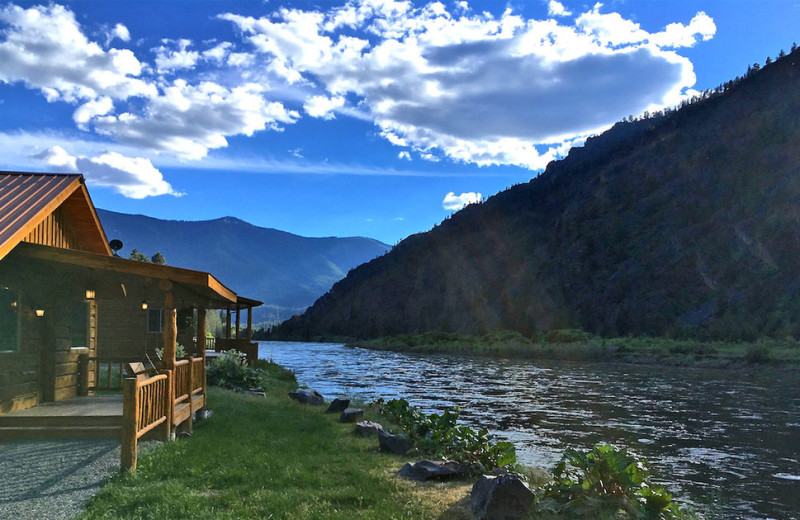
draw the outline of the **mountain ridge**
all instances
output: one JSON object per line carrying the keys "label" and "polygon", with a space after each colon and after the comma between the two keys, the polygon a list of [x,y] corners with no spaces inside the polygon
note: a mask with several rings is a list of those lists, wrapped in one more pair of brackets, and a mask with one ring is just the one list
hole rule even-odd
{"label": "mountain ridge", "polygon": [[479,333],[508,328],[530,335],[540,330],[574,327],[605,335],[683,335],[727,339],[753,339],[762,335],[800,335],[800,285],[796,258],[800,258],[800,93],[800,52],[795,51],[700,101],[658,117],[621,123],[570,152],[564,159],[550,163],[541,175],[458,212],[431,231],[409,237],[384,256],[355,269],[301,316],[293,318],[276,330],[277,335],[309,337],[331,335],[364,337],[432,331]]}
{"label": "mountain ridge", "polygon": [[127,257],[133,248],[149,256],[158,251],[164,255],[168,264],[210,272],[238,294],[264,301],[266,305],[253,311],[256,321],[279,321],[303,310],[354,267],[388,251],[390,246],[373,239],[361,237],[305,237],[284,231],[256,226],[238,218],[229,216],[199,221],[165,220],[143,215],[131,215],[98,208],[98,215],[109,239],[120,238],[125,246],[119,253]]}

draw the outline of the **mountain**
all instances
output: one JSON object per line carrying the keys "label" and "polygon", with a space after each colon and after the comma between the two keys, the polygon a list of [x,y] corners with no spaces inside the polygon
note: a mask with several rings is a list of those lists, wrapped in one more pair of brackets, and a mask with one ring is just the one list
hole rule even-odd
{"label": "mountain", "polygon": [[509,328],[527,335],[553,328],[578,328],[605,335],[665,335],[728,339],[752,339],[762,336],[800,336],[800,52],[794,52],[731,82],[684,107],[641,120],[620,123],[548,166],[540,176],[462,210],[429,232],[409,237],[387,254],[355,269],[303,314],[284,323],[275,333],[286,336],[342,335],[361,338],[429,331],[477,333]]}
{"label": "mountain", "polygon": [[98,208],[98,214],[109,239],[121,239],[126,247],[119,253],[126,258],[133,248],[149,256],[161,251],[168,264],[210,272],[224,284],[239,294],[266,302],[263,306],[254,310],[254,321],[279,321],[304,310],[352,268],[385,253],[391,247],[376,240],[358,237],[346,238],[307,238],[272,229],[258,227],[232,217],[203,221],[184,221],[162,220],[140,215],[127,215]]}

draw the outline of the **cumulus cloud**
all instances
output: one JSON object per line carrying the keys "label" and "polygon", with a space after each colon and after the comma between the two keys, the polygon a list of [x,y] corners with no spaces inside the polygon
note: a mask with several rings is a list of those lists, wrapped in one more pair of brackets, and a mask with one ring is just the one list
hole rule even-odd
{"label": "cumulus cloud", "polygon": [[398,153],[398,158],[400,159],[411,160],[411,156],[409,152],[404,150]]}
{"label": "cumulus cloud", "polygon": [[281,123],[292,123],[300,116],[296,111],[288,110],[281,103],[267,101],[263,96],[266,87],[256,84],[246,84],[230,89],[212,82],[203,82],[193,86],[180,79],[163,89],[164,93],[148,101],[146,116],[127,112],[116,115],[101,116],[92,119],[93,126],[101,134],[110,136],[120,142],[172,153],[189,160],[204,158],[210,149],[222,148],[228,145],[227,137],[234,135],[250,136],[257,131],[269,128],[278,130]]}
{"label": "cumulus cloud", "polygon": [[130,158],[116,152],[106,152],[97,157],[77,156],[72,156],[60,146],[54,146],[32,157],[55,169],[67,172],[79,172],[85,175],[88,184],[99,186],[109,187],[126,197],[137,199],[167,194],[178,196],[182,195],[174,191],[171,185],[165,181],[161,172],[153,166],[150,160],[145,158]]}
{"label": "cumulus cloud", "polygon": [[169,48],[163,45],[154,49],[156,56],[155,61],[157,70],[161,73],[174,71],[182,69],[190,69],[194,68],[200,58],[200,53],[196,51],[187,50],[192,42],[186,39],[182,39],[175,42],[164,42],[175,46],[177,48]]}
{"label": "cumulus cloud", "polygon": [[105,51],[95,42],[89,41],[81,31],[73,13],[62,6],[53,4],[48,6],[38,6],[26,9],[13,5],[8,5],[0,10],[0,21],[8,26],[2,34],[3,38],[0,42],[0,82],[9,83],[24,82],[28,87],[40,90],[49,101],[63,101],[72,102],[90,100],[105,96],[115,99],[125,99],[136,96],[151,96],[156,94],[156,87],[139,78],[142,71],[142,64],[130,50],[113,48]]}
{"label": "cumulus cloud", "polygon": [[[78,105],[73,114],[73,120],[82,131],[93,131],[122,144],[175,155],[185,160],[196,160],[207,156],[209,150],[226,147],[229,137],[239,135],[251,136],[255,132],[267,129],[280,130],[282,124],[291,124],[299,118],[299,112],[287,108],[280,102],[268,99],[268,86],[230,76],[228,85],[217,84],[213,75],[201,81],[191,78],[171,79],[163,76],[192,71],[201,60],[226,66],[233,60],[239,65],[247,65],[247,53],[232,53],[233,44],[212,42],[205,51],[194,50],[191,40],[163,40],[162,45],[154,49],[154,67],[140,60],[128,49],[105,49],[86,37],[73,12],[62,6],[53,4],[25,9],[11,4],[0,9],[0,83],[23,83],[30,88],[39,89],[50,102],[61,101]],[[106,34],[123,40],[131,39],[126,27],[120,24]]]}
{"label": "cumulus cloud", "polygon": [[469,192],[457,195],[453,192],[449,192],[443,199],[442,204],[443,209],[451,211],[456,211],[461,209],[467,205],[480,202],[482,198],[481,193]]}
{"label": "cumulus cloud", "polygon": [[555,0],[550,0],[548,4],[548,16],[568,16],[573,14],[565,8],[563,4]]}
{"label": "cumulus cloud", "polygon": [[345,101],[343,97],[330,97],[316,95],[307,99],[304,105],[304,109],[309,116],[316,118],[320,118],[328,120],[336,118],[335,117],[334,111],[343,106]]}
{"label": "cumulus cloud", "polygon": [[127,42],[131,39],[130,33],[126,26],[122,24],[117,23],[111,31],[109,31],[109,43],[112,39],[117,38],[122,41]]}
{"label": "cumulus cloud", "polygon": [[[379,129],[382,136],[393,144],[418,151],[423,158],[445,157],[481,165],[513,164],[537,170],[561,153],[564,141],[579,140],[602,130],[626,116],[676,102],[695,82],[692,63],[672,50],[711,38],[715,32],[713,21],[701,11],[687,24],[673,23],[652,34],[618,13],[604,11],[599,3],[565,25],[553,18],[546,20],[525,19],[509,8],[499,17],[486,13],[474,13],[465,5],[459,5],[451,12],[439,2],[416,7],[409,2],[354,0],[344,6],[323,11],[281,9],[269,17],[257,18],[225,13],[219,17],[236,25],[273,74],[292,84],[312,84],[323,87],[333,96],[354,95]],[[570,14],[559,2],[548,3],[552,17]]]}

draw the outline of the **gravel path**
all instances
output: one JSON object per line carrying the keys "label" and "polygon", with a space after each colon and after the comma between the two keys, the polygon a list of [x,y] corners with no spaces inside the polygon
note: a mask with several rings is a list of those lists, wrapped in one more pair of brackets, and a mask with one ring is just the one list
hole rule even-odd
{"label": "gravel path", "polygon": [[27,520],[67,520],[77,515],[108,478],[119,472],[120,456],[120,441],[115,439],[92,439],[88,440],[24,440],[0,442],[0,519]]}

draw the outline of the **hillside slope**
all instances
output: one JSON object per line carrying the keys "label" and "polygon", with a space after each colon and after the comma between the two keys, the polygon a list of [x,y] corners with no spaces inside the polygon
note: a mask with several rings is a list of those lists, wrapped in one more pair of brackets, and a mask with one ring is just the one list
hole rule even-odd
{"label": "hillside slope", "polygon": [[346,238],[307,238],[272,229],[258,227],[232,217],[206,221],[182,221],[162,220],[140,215],[128,215],[99,209],[98,213],[108,237],[122,240],[126,247],[119,254],[127,257],[133,248],[149,256],[160,250],[170,265],[208,271],[239,294],[264,301],[266,305],[254,311],[256,321],[285,319],[304,310],[354,267],[385,253],[391,247],[376,240],[358,237]]}
{"label": "hillside slope", "polygon": [[478,205],[468,206],[429,232],[407,238],[388,254],[354,270],[302,315],[283,324],[276,332],[284,336],[342,335],[364,337],[435,330],[470,333],[512,328],[528,335],[542,329],[577,327],[606,335],[661,334],[750,339],[763,335],[800,335],[800,52],[794,52],[739,81],[731,82],[725,92],[656,118],[619,124],[551,165],[539,177],[501,193]]}

